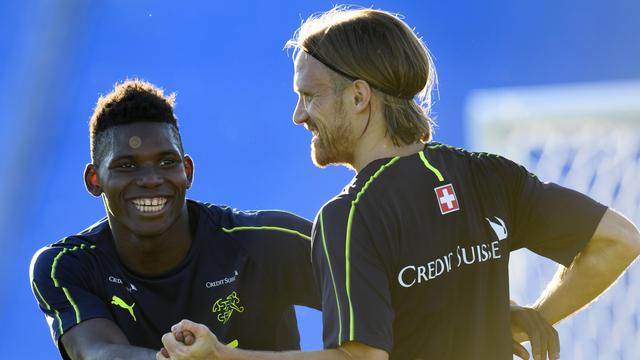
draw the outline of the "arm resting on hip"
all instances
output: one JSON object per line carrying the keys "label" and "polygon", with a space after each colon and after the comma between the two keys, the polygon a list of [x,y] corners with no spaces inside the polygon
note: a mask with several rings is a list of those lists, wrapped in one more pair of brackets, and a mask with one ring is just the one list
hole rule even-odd
{"label": "arm resting on hip", "polygon": [[592,237],[585,247],[574,259],[569,267],[560,266],[557,272],[534,306],[549,323],[555,324],[589,304],[614,283],[640,253],[640,234],[636,226],[621,214],[609,208],[601,220]]}

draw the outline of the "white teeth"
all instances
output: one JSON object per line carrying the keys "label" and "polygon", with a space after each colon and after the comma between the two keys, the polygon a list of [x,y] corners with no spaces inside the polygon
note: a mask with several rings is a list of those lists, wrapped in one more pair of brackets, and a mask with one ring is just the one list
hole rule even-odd
{"label": "white teeth", "polygon": [[151,213],[161,211],[167,203],[167,198],[161,197],[155,197],[153,198],[137,198],[132,200],[132,202],[138,211],[146,213]]}

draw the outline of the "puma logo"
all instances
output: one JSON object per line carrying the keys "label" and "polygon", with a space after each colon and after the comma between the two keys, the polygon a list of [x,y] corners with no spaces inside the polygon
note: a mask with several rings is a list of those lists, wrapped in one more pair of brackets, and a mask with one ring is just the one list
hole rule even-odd
{"label": "puma logo", "polygon": [[115,305],[124,309],[128,311],[134,320],[134,322],[137,321],[133,308],[135,306],[135,302],[131,305],[129,305],[116,295],[112,296],[111,304]]}

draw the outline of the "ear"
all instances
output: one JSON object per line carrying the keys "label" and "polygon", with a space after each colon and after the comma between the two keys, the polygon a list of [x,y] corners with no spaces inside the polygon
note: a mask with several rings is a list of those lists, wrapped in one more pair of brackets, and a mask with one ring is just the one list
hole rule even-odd
{"label": "ear", "polygon": [[183,159],[185,171],[185,174],[188,180],[188,184],[187,188],[190,188],[193,182],[195,169],[194,168],[194,164],[193,160],[190,156],[185,154],[184,158]]}
{"label": "ear", "polygon": [[84,180],[87,191],[92,195],[97,197],[101,195],[102,193],[95,165],[93,164],[87,164],[84,171]]}
{"label": "ear", "polygon": [[370,105],[371,98],[372,94],[372,90],[369,84],[363,80],[359,79],[352,82],[353,90],[353,99],[356,112],[362,112],[368,109]]}

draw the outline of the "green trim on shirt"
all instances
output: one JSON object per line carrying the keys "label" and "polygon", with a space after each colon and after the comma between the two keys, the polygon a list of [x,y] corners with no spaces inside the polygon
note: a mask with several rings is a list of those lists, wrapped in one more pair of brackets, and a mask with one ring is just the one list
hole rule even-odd
{"label": "green trim on shirt", "polygon": [[338,335],[338,346],[342,345],[342,327],[341,316],[342,318],[340,307],[336,284],[335,281],[334,276],[331,265],[330,257],[327,248],[324,229],[323,218],[323,214],[321,209],[319,219],[323,246],[327,262],[329,269],[334,291],[335,296],[338,315],[339,334]]}
{"label": "green trim on shirt", "polygon": [[227,228],[221,228],[225,232],[230,233],[238,231],[251,230],[268,230],[285,232],[291,234],[297,235],[305,239],[310,241],[311,237],[300,232],[295,230],[280,227],[270,226],[239,226],[241,227]]}
{"label": "green trim on shirt", "polygon": [[345,263],[346,281],[346,290],[349,307],[350,324],[349,329],[349,341],[354,341],[354,313],[351,299],[350,282],[350,251],[351,233],[353,217],[354,215],[356,206],[360,199],[371,184],[386,168],[394,164],[394,163],[401,158],[398,156],[393,158],[385,164],[380,167],[369,179],[364,185],[362,189],[357,193],[355,200],[352,201],[347,224],[347,228],[345,250],[345,257],[346,265]]}
{"label": "green trim on shirt", "polygon": [[429,163],[429,162],[424,154],[425,153],[421,151],[420,153],[419,151],[419,156],[422,161],[427,168],[434,173],[440,182],[441,182],[445,181],[442,175],[439,170]]}

